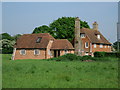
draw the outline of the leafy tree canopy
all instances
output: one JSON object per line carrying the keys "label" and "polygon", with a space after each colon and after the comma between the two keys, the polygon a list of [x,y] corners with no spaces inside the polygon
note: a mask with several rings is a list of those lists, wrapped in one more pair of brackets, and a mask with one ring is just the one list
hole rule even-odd
{"label": "leafy tree canopy", "polygon": [[1,41],[0,39],[0,44],[1,48],[0,49],[0,53],[7,54],[9,54],[13,52],[13,47],[15,43],[14,39],[13,41],[6,39],[2,39]]}
{"label": "leafy tree canopy", "polygon": [[16,41],[21,35],[22,34],[17,34],[13,36],[14,41]]}
{"label": "leafy tree canopy", "polygon": [[[34,29],[33,33],[50,33],[54,38],[59,39],[68,39],[70,42],[74,37],[74,33],[75,21],[75,17],[61,17],[63,18],[59,18],[51,23],[50,23],[49,27],[45,25],[38,27]],[[90,28],[87,22],[85,21],[80,21],[80,28],[84,28],[82,27],[86,28]]]}
{"label": "leafy tree canopy", "polygon": [[37,27],[34,29],[33,33],[49,33],[50,32],[50,28],[48,26],[44,25],[43,26]]}
{"label": "leafy tree canopy", "polygon": [[3,40],[4,39],[13,40],[13,37],[10,37],[12,36],[7,33],[2,33],[0,36],[0,38],[1,36]]}

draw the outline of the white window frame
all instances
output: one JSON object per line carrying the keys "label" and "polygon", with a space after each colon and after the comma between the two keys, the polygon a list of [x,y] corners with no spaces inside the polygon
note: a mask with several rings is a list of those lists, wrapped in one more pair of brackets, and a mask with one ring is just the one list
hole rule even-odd
{"label": "white window frame", "polygon": [[[26,54],[26,50],[25,49],[21,49],[20,52],[21,55],[27,55]],[[25,50],[25,53],[23,54],[22,51],[23,50]]]}
{"label": "white window frame", "polygon": [[82,38],[85,38],[85,34],[80,34],[81,39]]}
{"label": "white window frame", "polygon": [[109,48],[110,48],[109,44],[108,47]]}
{"label": "white window frame", "polygon": [[106,48],[106,45],[103,47]]}
{"label": "white window frame", "polygon": [[[38,49],[34,49],[34,55],[40,55],[40,50]],[[38,50],[38,54],[35,54],[35,51]]]}
{"label": "white window frame", "polygon": [[[87,42],[85,42],[85,48],[88,48],[89,47],[89,43]],[[88,43],[88,46],[86,46],[86,43]]]}
{"label": "white window frame", "polygon": [[94,48],[98,47],[96,46],[98,45],[94,44]]}
{"label": "white window frame", "polygon": [[100,44],[100,48],[103,48],[103,44]]}
{"label": "white window frame", "polygon": [[90,54],[88,52],[84,52],[86,53],[84,54],[88,56]]}
{"label": "white window frame", "polygon": [[68,50],[64,50],[64,54],[67,54],[68,52]]}
{"label": "white window frame", "polygon": [[97,38],[100,39],[100,35],[97,35]]}

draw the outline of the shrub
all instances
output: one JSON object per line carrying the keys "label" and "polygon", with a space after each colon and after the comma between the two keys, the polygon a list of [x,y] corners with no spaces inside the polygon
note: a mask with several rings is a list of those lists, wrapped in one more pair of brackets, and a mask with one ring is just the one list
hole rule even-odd
{"label": "shrub", "polygon": [[79,60],[79,57],[77,55],[73,54],[65,54],[67,55],[60,56],[59,59],[71,61],[75,60]]}
{"label": "shrub", "polygon": [[104,57],[106,53],[107,52],[95,52],[94,55],[96,57]]}
{"label": "shrub", "polygon": [[120,58],[120,52],[95,52],[94,55],[96,57],[115,57]]}
{"label": "shrub", "polygon": [[117,57],[117,53],[110,52],[106,52],[105,56],[108,57]]}
{"label": "shrub", "polygon": [[91,56],[86,56],[88,55],[84,56],[81,58],[83,60],[81,61],[86,60],[93,60]]}

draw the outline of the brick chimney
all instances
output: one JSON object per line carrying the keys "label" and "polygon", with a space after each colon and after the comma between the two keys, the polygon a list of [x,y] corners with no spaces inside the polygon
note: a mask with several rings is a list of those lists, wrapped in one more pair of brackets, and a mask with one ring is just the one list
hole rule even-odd
{"label": "brick chimney", "polygon": [[98,25],[96,21],[93,23],[93,30],[98,30]]}
{"label": "brick chimney", "polygon": [[81,56],[81,44],[80,31],[80,19],[77,17],[76,16],[75,23],[75,28],[74,32],[75,38],[74,42],[75,54]]}

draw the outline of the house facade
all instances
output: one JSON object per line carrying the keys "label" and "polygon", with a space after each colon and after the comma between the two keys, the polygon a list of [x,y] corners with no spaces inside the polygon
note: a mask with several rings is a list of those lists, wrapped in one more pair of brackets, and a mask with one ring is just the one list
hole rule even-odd
{"label": "house facade", "polygon": [[84,28],[82,29],[81,30],[80,36],[81,38],[82,44],[81,53],[82,51],[82,56],[87,55],[94,56],[94,52],[111,52],[111,43],[107,40],[105,38],[99,31],[95,30],[91,30]]}
{"label": "house facade", "polygon": [[41,33],[37,34],[25,34],[20,37],[17,41],[14,47],[14,50],[12,58],[13,60],[20,59],[48,59],[53,57],[57,57],[63,55],[67,53],[74,53],[74,49],[71,43],[66,39],[62,39],[58,40],[54,38],[48,33]]}
{"label": "house facade", "polygon": [[[98,29],[98,25],[97,22],[94,22],[93,25],[93,29],[84,28],[80,29],[80,19],[78,18],[75,20],[79,22],[75,22],[76,25],[75,30],[76,30],[75,33],[75,37],[72,43],[77,52],[76,54],[79,55],[80,52],[81,56],[87,55],[94,56],[94,52],[111,52],[111,46],[112,44],[100,33]],[[78,48],[76,49],[76,47],[80,47]],[[80,43],[79,45],[77,44]],[[77,37],[77,41],[76,39]],[[78,31],[80,32],[77,32]]]}

